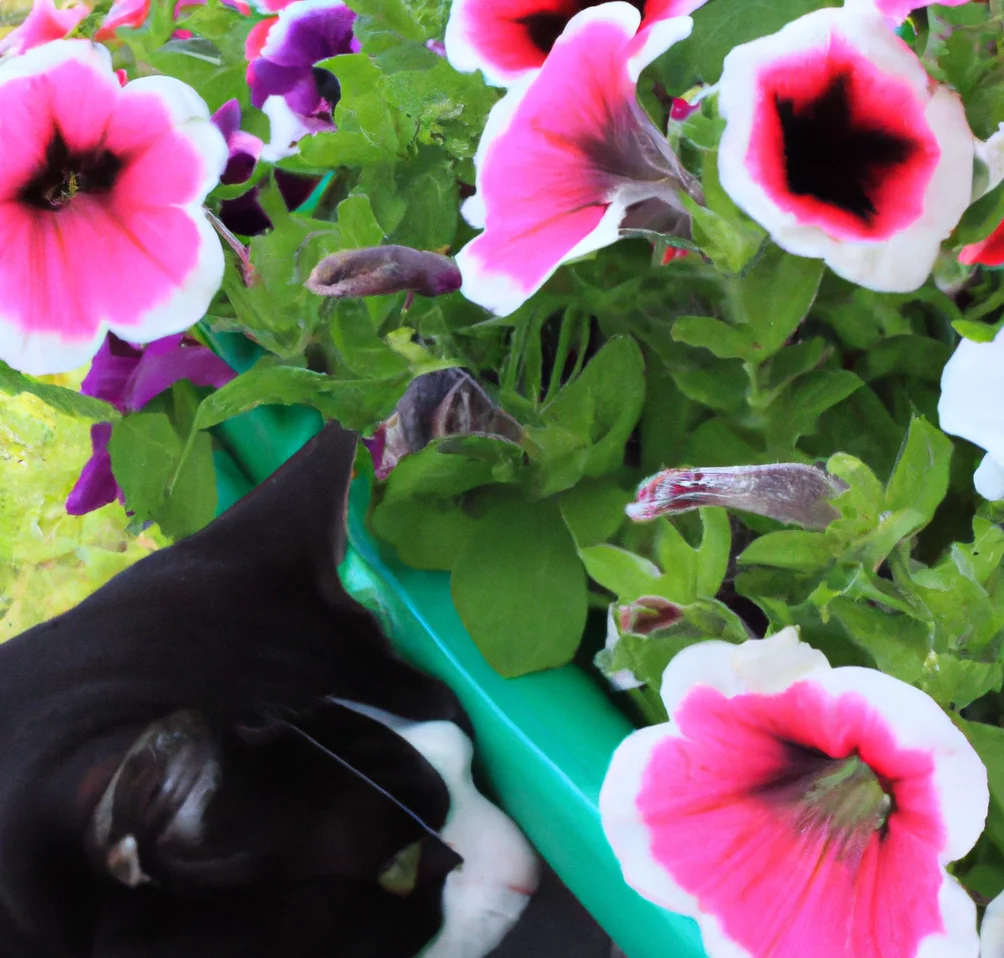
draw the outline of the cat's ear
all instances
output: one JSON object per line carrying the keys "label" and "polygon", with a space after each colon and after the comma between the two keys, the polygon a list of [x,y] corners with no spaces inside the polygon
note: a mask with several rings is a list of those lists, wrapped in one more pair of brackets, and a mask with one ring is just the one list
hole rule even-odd
{"label": "cat's ear", "polygon": [[197,549],[208,555],[225,556],[245,564],[265,564],[273,569],[296,573],[312,580],[325,598],[334,604],[345,600],[345,593],[338,575],[338,566],[344,557],[347,543],[347,503],[358,437],[332,420],[289,461],[207,527],[181,544],[187,549]]}

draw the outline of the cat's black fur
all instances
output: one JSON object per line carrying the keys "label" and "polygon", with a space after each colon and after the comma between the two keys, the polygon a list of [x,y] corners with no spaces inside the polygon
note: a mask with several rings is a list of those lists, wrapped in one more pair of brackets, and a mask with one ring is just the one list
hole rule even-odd
{"label": "cat's black fur", "polygon": [[[459,703],[445,686],[407,666],[391,652],[374,617],[345,593],[336,570],[345,548],[345,504],[357,437],[331,424],[281,470],[200,533],[137,563],[71,611],[0,645],[0,958],[402,958],[415,954],[439,927],[442,882],[458,858],[435,837],[450,804],[446,787],[422,756],[381,724],[327,700],[353,699],[414,720],[450,719],[471,732]],[[135,835],[143,869],[155,882],[130,888],[111,875],[93,831],[96,805],[131,747],[147,728],[180,713],[198,720],[175,758],[156,748],[139,751],[115,787],[114,836]],[[163,769],[169,760],[186,772],[210,755],[220,764],[220,783],[198,842],[173,841],[164,831],[181,801]],[[420,864],[411,894],[388,892],[376,881],[395,853],[421,841]]]}

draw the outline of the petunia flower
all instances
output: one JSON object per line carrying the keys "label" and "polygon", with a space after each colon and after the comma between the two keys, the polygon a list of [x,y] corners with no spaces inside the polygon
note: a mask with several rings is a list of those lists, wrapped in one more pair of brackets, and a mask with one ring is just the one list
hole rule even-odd
{"label": "petunia flower", "polygon": [[737,47],[726,57],[720,82],[719,109],[727,124],[719,146],[720,181],[735,202],[767,230],[778,245],[797,255],[823,259],[836,274],[871,289],[908,292],[924,283],[945,240],[970,202],[975,142],[957,94],[931,80],[916,56],[870,5],[860,3],[842,8],[817,10],[794,21],[777,33]]}
{"label": "petunia flower", "polygon": [[114,0],[112,5],[95,35],[95,40],[104,41],[112,39],[119,28],[139,29],[145,22],[149,14],[151,0]]}
{"label": "petunia flower", "polygon": [[[94,358],[90,369],[81,386],[82,393],[107,401],[123,413],[138,411],[157,395],[185,378],[197,386],[221,387],[237,374],[208,348],[187,341],[183,335],[170,336],[143,347],[133,346],[110,333]],[[112,428],[111,423],[100,423],[91,427],[92,454],[67,500],[66,509],[70,515],[82,515],[123,497],[113,474],[108,449]]]}
{"label": "petunia flower", "polygon": [[90,11],[88,6],[82,3],[73,2],[62,8],[57,8],[52,0],[33,0],[31,11],[21,24],[0,39],[0,56],[21,54],[33,48],[57,39],[62,39],[75,29]]}
{"label": "petunia flower", "polygon": [[341,0],[297,0],[280,10],[262,37],[262,32],[254,32],[245,49],[250,58],[247,74],[252,104],[268,113],[273,128],[269,154],[265,157],[271,161],[282,157],[281,150],[307,134],[333,129],[332,112],[340,97],[339,81],[329,72],[314,65],[336,55],[358,52],[361,46],[352,33],[355,15]]}
{"label": "petunia flower", "polygon": [[1001,222],[988,237],[982,240],[965,246],[960,250],[958,258],[961,263],[968,265],[982,265],[992,267],[999,267],[1004,265],[1004,221]]}
{"label": "petunia flower", "polygon": [[[444,43],[447,57],[454,68],[462,72],[471,72],[480,69],[488,83],[504,87],[542,66],[555,43],[576,14],[600,4],[604,0],[453,0]],[[632,0],[632,5],[641,13],[640,30],[645,30],[659,21],[688,15],[704,4],[707,0]]]}
{"label": "petunia flower", "polygon": [[629,884],[655,903],[698,920],[709,958],[941,958],[978,958],[975,904],[944,866],[968,853],[983,830],[989,803],[986,769],[967,740],[935,702],[923,692],[877,670],[858,667],[831,668],[824,655],[798,640],[797,630],[790,626],[771,638],[736,644],[706,641],[682,650],[665,669],[661,693],[670,721],[632,733],[615,751],[599,797],[603,826]]}
{"label": "petunia flower", "polygon": [[982,343],[962,339],[943,370],[938,408],[939,424],[943,431],[966,439],[985,449],[987,453],[974,475],[974,486],[980,495],[989,500],[1004,499],[1004,372],[1004,331],[1000,331],[992,342]]}
{"label": "petunia flower", "polygon": [[616,242],[622,224],[671,231],[689,222],[678,195],[681,190],[699,198],[701,192],[637,102],[635,85],[644,66],[690,32],[693,23],[688,16],[659,21],[638,37],[639,10],[622,1],[591,7],[573,17],[542,68],[518,81],[492,109],[475,157],[477,193],[465,202],[462,211],[471,225],[485,229],[456,256],[464,279],[463,295],[503,316],[514,311],[563,263]]}
{"label": "petunia flower", "polygon": [[704,506],[717,506],[749,512],[809,528],[824,528],[839,515],[829,501],[845,490],[846,485],[820,468],[799,463],[775,463],[777,464],[703,468],[676,468],[664,470],[644,480],[636,490],[636,501],[626,506],[626,513],[635,521],[647,521],[660,516],[688,511]]}
{"label": "petunia flower", "polygon": [[105,49],[82,40],[58,40],[0,62],[0,107],[4,143],[0,164],[0,357],[21,371],[38,374],[68,371],[92,358],[109,330],[133,342],[147,342],[189,327],[203,315],[222,281],[224,261],[220,242],[203,214],[202,202],[224,169],[228,150],[203,101],[185,84],[166,76],[145,77],[121,86]]}

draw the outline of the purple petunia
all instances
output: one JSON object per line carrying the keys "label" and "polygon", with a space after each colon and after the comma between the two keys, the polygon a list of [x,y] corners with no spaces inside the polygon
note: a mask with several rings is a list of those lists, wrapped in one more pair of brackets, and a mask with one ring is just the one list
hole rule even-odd
{"label": "purple petunia", "polygon": [[[208,349],[192,342],[180,334],[159,339],[144,347],[132,345],[109,333],[81,386],[82,393],[104,400],[123,413],[138,411],[157,395],[181,380],[187,379],[197,386],[221,387],[237,375],[227,364]],[[67,500],[66,509],[70,515],[83,515],[123,497],[113,474],[108,446],[112,430],[112,423],[99,423],[91,427],[92,454]]]}

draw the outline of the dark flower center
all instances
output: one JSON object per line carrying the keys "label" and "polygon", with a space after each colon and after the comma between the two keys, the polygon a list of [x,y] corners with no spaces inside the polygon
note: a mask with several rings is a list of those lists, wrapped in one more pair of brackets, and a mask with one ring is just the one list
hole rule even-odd
{"label": "dark flower center", "polygon": [[77,193],[102,194],[111,190],[123,166],[122,160],[110,151],[101,149],[80,153],[72,152],[60,132],[56,129],[47,147],[44,165],[21,190],[20,198],[23,203],[45,211],[57,211],[68,205]]}
{"label": "dark flower center", "polygon": [[[545,54],[549,53],[552,47],[564,30],[572,16],[584,9],[594,6],[603,1],[585,2],[578,0],[572,12],[552,11],[540,11],[520,18],[516,21],[526,27],[531,41],[536,48]],[[627,0],[644,16],[645,0]]]}
{"label": "dark flower center", "polygon": [[858,862],[872,837],[877,833],[884,837],[889,818],[895,808],[891,788],[856,754],[841,758],[834,758],[814,749],[790,743],[790,773],[781,779],[766,783],[757,790],[760,795],[772,803],[792,809],[800,832],[823,831],[827,837],[827,843],[836,850],[839,857]]}
{"label": "dark flower center", "polygon": [[329,106],[332,113],[340,98],[341,93],[340,84],[336,76],[330,71],[317,67],[312,67],[312,74],[319,95]]}
{"label": "dark flower center", "polygon": [[834,76],[828,87],[814,100],[801,105],[775,94],[774,101],[782,132],[788,189],[795,195],[808,195],[843,210],[868,223],[877,212],[873,199],[874,191],[891,169],[906,162],[917,149],[913,141],[882,129],[856,123],[850,103],[849,73]]}

